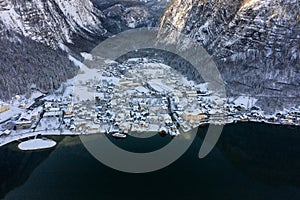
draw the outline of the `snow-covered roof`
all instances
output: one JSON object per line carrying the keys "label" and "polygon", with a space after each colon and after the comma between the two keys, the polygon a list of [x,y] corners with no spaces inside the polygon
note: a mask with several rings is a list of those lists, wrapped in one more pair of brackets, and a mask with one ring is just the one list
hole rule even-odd
{"label": "snow-covered roof", "polygon": [[149,86],[156,91],[161,93],[168,92],[172,92],[173,90],[173,89],[166,85],[162,84],[161,80],[159,79],[154,79],[150,81],[148,81]]}
{"label": "snow-covered roof", "polygon": [[136,88],[137,91],[143,93],[147,93],[150,91],[148,89],[142,86],[140,86]]}

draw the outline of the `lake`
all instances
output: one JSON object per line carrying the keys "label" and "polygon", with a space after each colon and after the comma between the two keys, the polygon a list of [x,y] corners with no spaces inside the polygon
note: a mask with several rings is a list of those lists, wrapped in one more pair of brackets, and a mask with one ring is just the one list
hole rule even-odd
{"label": "lake", "polygon": [[[131,174],[117,171],[102,164],[89,154],[78,137],[60,137],[54,138],[61,143],[54,149],[36,152],[21,152],[16,149],[17,142],[0,149],[0,198],[9,200],[44,199],[157,199],[235,199],[239,200],[268,199],[300,199],[300,128],[254,123],[238,123],[225,126],[218,144],[209,155],[203,159],[199,159],[198,155],[202,140],[206,133],[207,127],[200,128],[192,145],[182,157],[168,167],[154,172],[142,174]],[[172,139],[168,136],[164,137],[158,135],[150,139],[138,139],[130,137],[125,140],[110,139],[116,144],[123,148],[136,152],[152,151],[165,145]]]}

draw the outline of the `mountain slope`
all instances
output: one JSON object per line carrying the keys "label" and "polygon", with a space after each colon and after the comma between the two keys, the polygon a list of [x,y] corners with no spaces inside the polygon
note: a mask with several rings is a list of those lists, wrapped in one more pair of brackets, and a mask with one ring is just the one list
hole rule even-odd
{"label": "mountain slope", "polygon": [[147,25],[158,19],[157,13],[150,11],[164,7],[165,3],[161,2],[159,7],[152,9],[154,5],[136,0],[115,0],[117,1],[77,0],[0,0],[0,40],[1,44],[0,49],[0,70],[2,70],[0,77],[0,99],[7,99],[16,94],[22,94],[26,93],[32,84],[36,84],[38,88],[46,92],[51,91],[59,86],[61,82],[65,81],[76,74],[77,69],[73,64],[69,62],[67,53],[62,52],[59,48],[65,49],[68,47],[68,52],[72,54],[90,50],[100,41],[112,33],[114,34],[127,29]]}
{"label": "mountain slope", "polygon": [[5,29],[4,25],[0,23],[0,72],[0,99],[8,99],[13,96],[19,94],[30,94],[30,88],[32,84],[35,84],[38,89],[45,92],[50,92],[59,87],[61,82],[63,82],[75,76],[78,68],[68,59],[67,53],[59,49],[56,50],[52,49],[45,45],[34,41],[19,34]]}
{"label": "mountain slope", "polygon": [[102,27],[100,19],[103,16],[101,12],[93,6],[92,2],[88,0],[70,0],[66,1],[62,0],[39,0],[35,1],[21,0],[0,0],[0,68],[1,72],[0,77],[0,99],[8,99],[17,94],[26,94],[30,93],[30,88],[32,84],[36,84],[37,88],[45,92],[50,92],[59,87],[61,83],[75,76],[78,68],[69,60],[67,53],[60,50],[61,44],[73,43],[75,38],[80,37],[85,40],[95,36],[106,34],[106,29]]}
{"label": "mountain slope", "polygon": [[213,57],[224,79],[227,83],[227,88],[228,94],[233,96],[243,94],[251,95],[260,98],[262,105],[270,104],[279,105],[284,103],[299,104],[300,90],[299,92],[300,82],[300,6],[298,0],[227,0],[223,1],[215,0],[174,0],[165,11],[161,18],[160,25],[162,29],[162,37],[170,38],[174,36],[175,31],[179,31],[196,40],[200,45],[204,46]]}
{"label": "mountain slope", "polygon": [[63,0],[46,0],[48,1],[40,0],[33,1],[21,0],[0,0],[0,21],[9,29],[17,32],[36,41],[41,42],[49,46],[57,47],[59,43],[71,43],[73,34],[77,34],[86,37],[90,34],[95,34],[100,35],[105,33],[106,31],[102,26],[99,18],[104,15],[99,10],[94,7],[91,1],[87,0],[71,0],[67,1]]}

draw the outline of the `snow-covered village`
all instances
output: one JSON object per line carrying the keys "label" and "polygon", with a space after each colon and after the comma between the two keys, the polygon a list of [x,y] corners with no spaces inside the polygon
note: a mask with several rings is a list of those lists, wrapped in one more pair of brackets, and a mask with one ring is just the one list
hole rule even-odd
{"label": "snow-covered village", "polygon": [[[92,68],[88,68],[85,64],[81,63],[74,58],[69,58],[81,68],[78,75],[64,84],[52,94],[45,94],[33,87],[31,97],[27,98],[21,95],[17,95],[8,102],[0,102],[0,146],[16,141],[29,138],[36,138],[42,136],[60,135],[109,134],[116,138],[124,138],[128,135],[135,135],[141,133],[158,133],[173,136],[177,136],[200,126],[210,124],[221,125],[243,121],[300,126],[300,108],[294,108],[287,110],[277,111],[272,114],[265,114],[261,108],[255,105],[257,99],[247,96],[241,96],[234,98],[228,98],[220,97],[209,90],[207,83],[196,84],[185,77],[179,72],[155,59],[137,58],[129,59],[121,64],[114,61],[107,61],[105,65]],[[94,59],[92,55],[85,53],[83,55],[89,61]]]}

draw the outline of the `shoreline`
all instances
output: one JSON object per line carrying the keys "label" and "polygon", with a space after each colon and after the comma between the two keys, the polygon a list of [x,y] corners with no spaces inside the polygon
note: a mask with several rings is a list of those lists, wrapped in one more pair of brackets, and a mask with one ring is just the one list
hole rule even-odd
{"label": "shoreline", "polygon": [[[12,135],[4,137],[1,137],[0,146],[0,148],[15,142],[21,142],[18,140],[21,140],[33,138],[37,136],[64,136],[62,137],[74,136],[78,137],[79,136],[102,135],[110,135],[107,133],[99,133],[101,132],[93,133],[82,133],[67,131],[67,130],[62,132],[57,130],[49,130],[47,131],[31,132],[19,134],[17,135]],[[273,126],[278,126],[295,128],[300,130],[300,124],[287,124],[273,123],[261,121],[262,122],[256,121],[237,121],[235,122],[222,124],[210,123],[204,123],[198,126],[198,129],[204,127],[211,125],[221,126],[240,124],[244,123],[263,124]],[[128,135],[133,136],[141,134],[145,134],[149,133],[157,135],[160,132],[138,132],[134,131],[136,132],[129,132]],[[182,135],[182,133],[178,136]]]}
{"label": "shoreline", "polygon": [[74,136],[100,134],[121,133],[136,135],[148,133],[155,134],[160,132],[172,136],[177,136],[182,133],[186,133],[195,128],[212,124],[217,125],[223,125],[244,122],[300,127],[300,106],[281,110],[274,110],[273,114],[269,114],[256,105],[257,99],[243,94],[237,97],[221,97],[209,90],[208,83],[196,84],[192,81],[188,81],[185,77],[173,70],[170,66],[164,65],[157,61],[144,58],[129,59],[126,63],[107,62],[105,66],[97,68],[90,68],[70,56],[70,60],[80,67],[81,72],[74,78],[62,84],[60,88],[52,94],[44,94],[37,90],[33,90],[30,98],[18,95],[8,103],[3,104],[6,111],[0,113],[0,127],[0,147],[15,141],[37,136]]}

